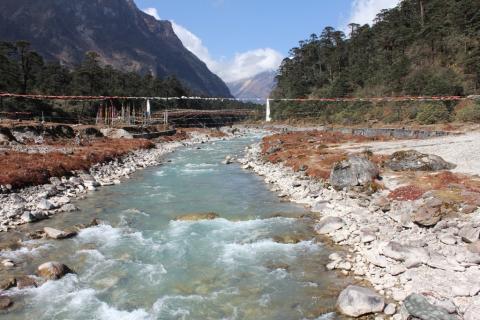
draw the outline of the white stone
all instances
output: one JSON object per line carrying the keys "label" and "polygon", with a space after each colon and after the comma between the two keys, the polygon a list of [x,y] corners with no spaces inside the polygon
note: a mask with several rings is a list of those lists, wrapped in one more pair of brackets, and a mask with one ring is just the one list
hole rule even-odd
{"label": "white stone", "polygon": [[385,304],[383,297],[378,294],[374,291],[370,289],[357,286],[349,286],[341,292],[338,298],[337,303],[337,307],[340,312],[345,315],[354,317],[358,317],[364,315],[383,311]]}
{"label": "white stone", "polygon": [[384,312],[387,315],[394,315],[396,311],[396,305],[392,303],[389,304],[385,307]]}

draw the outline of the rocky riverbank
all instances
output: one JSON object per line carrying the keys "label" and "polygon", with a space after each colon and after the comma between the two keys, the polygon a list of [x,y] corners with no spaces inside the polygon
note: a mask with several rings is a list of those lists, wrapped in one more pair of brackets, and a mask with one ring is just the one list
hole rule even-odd
{"label": "rocky riverbank", "polygon": [[106,163],[93,165],[88,171],[74,171],[70,177],[52,177],[49,184],[25,188],[14,192],[0,194],[0,201],[2,205],[0,209],[0,232],[14,229],[19,225],[39,221],[62,212],[70,212],[78,209],[71,203],[71,199],[81,199],[101,187],[120,183],[136,171],[140,169],[161,164],[162,157],[181,147],[194,145],[222,139],[229,139],[244,133],[240,130],[230,130],[224,129],[225,135],[213,135],[205,131],[191,131],[187,140],[157,143],[154,148],[137,150],[130,153],[125,156]]}
{"label": "rocky riverbank", "polygon": [[[339,299],[339,310],[352,317],[375,312],[379,319],[417,319],[428,320],[453,319],[480,320],[480,241],[480,212],[477,206],[455,206],[454,213],[443,214],[443,202],[438,200],[435,194],[427,192],[417,199],[410,201],[393,200],[388,197],[390,190],[359,191],[354,188],[339,190],[334,189],[328,181],[308,176],[305,168],[288,166],[281,162],[273,163],[262,153],[262,144],[255,144],[246,151],[244,158],[239,160],[244,169],[252,170],[263,178],[279,196],[309,206],[313,212],[319,213],[315,228],[318,233],[330,236],[333,241],[347,248],[348,254],[333,254],[327,268],[368,280],[377,293],[350,287]],[[383,185],[398,185],[398,176],[384,175]],[[345,168],[355,165],[350,162],[345,164]]]}

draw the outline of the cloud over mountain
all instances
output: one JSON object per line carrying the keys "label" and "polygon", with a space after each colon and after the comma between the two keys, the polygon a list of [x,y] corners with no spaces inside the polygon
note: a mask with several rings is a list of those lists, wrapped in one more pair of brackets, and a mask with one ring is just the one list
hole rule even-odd
{"label": "cloud over mountain", "polygon": [[[202,39],[186,28],[172,20],[173,30],[180,39],[185,47],[193,53],[200,59],[206,63],[210,70],[217,74],[226,82],[231,82],[252,77],[263,72],[275,70],[278,68],[284,58],[282,54],[275,50],[270,48],[260,48],[235,54],[233,58],[225,58],[217,59],[212,56]],[[147,8],[143,11],[159,20],[158,11],[154,8]]]}

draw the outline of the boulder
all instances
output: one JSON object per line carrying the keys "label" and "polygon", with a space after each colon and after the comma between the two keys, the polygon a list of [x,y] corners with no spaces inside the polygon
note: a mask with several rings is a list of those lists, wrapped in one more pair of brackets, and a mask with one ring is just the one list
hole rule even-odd
{"label": "boulder", "polygon": [[44,219],[47,217],[43,212],[31,211],[27,211],[23,213],[21,217],[21,221],[24,223],[30,223],[39,221]]}
{"label": "boulder", "polygon": [[469,243],[473,243],[479,240],[480,236],[480,228],[476,228],[472,225],[467,225],[460,229],[460,230],[458,234],[462,239],[464,242]]}
{"label": "boulder", "polygon": [[416,267],[429,261],[429,254],[427,250],[423,248],[418,247],[406,246],[394,241],[390,241],[382,250],[382,255],[395,260],[400,261],[405,261],[405,267],[410,268]]}
{"label": "boulder", "polygon": [[45,233],[48,238],[60,240],[60,239],[64,239],[74,237],[77,233],[72,231],[68,232],[59,230],[54,228],[46,227],[45,226],[44,231]]}
{"label": "boulder", "polygon": [[63,264],[58,262],[53,261],[51,262],[47,262],[41,265],[37,268],[37,274],[41,277],[48,280],[56,280],[60,279],[69,273],[74,273],[69,267]]}
{"label": "boulder", "polygon": [[404,301],[404,303],[401,309],[401,314],[404,319],[410,319],[433,320],[458,320],[455,316],[449,314],[448,311],[443,308],[430,304],[424,296],[417,294],[410,294]]}
{"label": "boulder", "polygon": [[344,220],[338,217],[325,217],[327,218],[323,218],[320,222],[315,225],[315,231],[319,234],[328,234],[334,231],[341,229],[345,224]]}
{"label": "boulder", "polygon": [[480,303],[478,304],[473,304],[471,305],[467,308],[463,317],[464,320],[477,320],[479,319],[480,311]]}
{"label": "boulder", "polygon": [[426,227],[431,227],[436,225],[442,218],[444,213],[442,209],[443,203],[440,199],[431,198],[426,200],[423,204],[414,211],[411,217],[413,222],[421,226]]}
{"label": "boulder", "polygon": [[68,204],[63,205],[60,210],[63,212],[73,212],[78,210],[78,208],[74,205],[70,203],[66,203]]}
{"label": "boulder", "polygon": [[423,154],[417,151],[413,150],[409,150],[405,151],[399,151],[392,154],[385,164],[389,168],[394,171],[428,171],[451,170],[457,166],[448,162],[447,162],[439,156],[427,154]]}
{"label": "boulder", "polygon": [[372,290],[367,288],[356,286],[351,285],[342,291],[339,296],[337,302],[337,308],[342,314],[353,317],[359,317],[363,315],[380,312],[383,311],[385,304],[384,298]]}
{"label": "boulder", "polygon": [[273,239],[274,242],[282,244],[296,244],[302,242],[304,239],[305,238],[301,236],[303,235],[284,235],[282,236],[274,236]]}
{"label": "boulder", "polygon": [[41,199],[39,203],[37,204],[37,208],[41,210],[51,210],[55,208],[55,205],[48,200],[46,199]]}
{"label": "boulder", "polygon": [[195,213],[183,215],[175,218],[175,221],[192,221],[209,220],[213,220],[219,218],[219,215],[215,213],[211,212],[207,213]]}
{"label": "boulder", "polygon": [[106,137],[114,139],[133,139],[133,135],[127,131],[123,129],[107,128],[102,128],[104,129],[100,129],[101,133]]}
{"label": "boulder", "polygon": [[388,262],[386,258],[380,255],[378,251],[374,249],[366,251],[365,253],[365,257],[368,262],[378,267],[385,268],[388,266]]}
{"label": "boulder", "polygon": [[9,297],[5,296],[0,296],[0,310],[5,310],[9,308],[13,305],[13,302]]}
{"label": "boulder", "polygon": [[364,157],[358,156],[349,156],[349,159],[335,163],[330,175],[330,183],[335,189],[340,190],[345,188],[349,188],[357,186],[365,186],[371,183],[379,175],[379,171],[376,165],[372,162]]}
{"label": "boulder", "polygon": [[328,207],[329,201],[325,200],[321,200],[314,203],[311,208],[311,211],[315,213],[321,213],[325,211]]}
{"label": "boulder", "polygon": [[234,158],[231,156],[226,156],[224,160],[223,162],[222,160],[222,164],[228,165],[233,163],[234,162]]}
{"label": "boulder", "polygon": [[33,277],[29,276],[22,276],[16,278],[16,285],[18,289],[23,289],[27,288],[36,287],[38,286],[37,282]]}
{"label": "boulder", "polygon": [[477,240],[477,241],[470,243],[467,247],[468,251],[475,254],[480,254],[480,241]]}
{"label": "boulder", "polygon": [[15,287],[17,284],[17,283],[16,279],[12,277],[4,280],[3,278],[0,282],[0,291],[8,290],[11,288]]}

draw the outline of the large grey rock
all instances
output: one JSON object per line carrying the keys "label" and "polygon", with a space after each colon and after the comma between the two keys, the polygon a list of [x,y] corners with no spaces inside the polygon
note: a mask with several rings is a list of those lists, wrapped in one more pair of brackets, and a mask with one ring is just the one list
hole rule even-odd
{"label": "large grey rock", "polygon": [[315,231],[319,234],[328,234],[334,231],[341,229],[345,224],[344,220],[338,217],[325,217],[327,218],[323,218],[320,222],[315,225]]}
{"label": "large grey rock", "polygon": [[457,166],[446,161],[440,157],[435,155],[423,154],[417,151],[413,150],[408,150],[406,151],[399,151],[392,154],[389,160],[385,163],[388,168],[395,171],[431,171],[448,170],[452,169]]}
{"label": "large grey rock", "polygon": [[405,267],[410,268],[416,267],[429,261],[429,254],[427,250],[423,248],[417,247],[406,246],[401,244],[397,242],[391,241],[383,248],[381,253],[385,256],[392,259],[399,261],[405,261]]}
{"label": "large grey rock", "polygon": [[51,210],[55,208],[55,205],[48,200],[46,199],[41,199],[39,203],[37,204],[37,208],[41,210]]}
{"label": "large grey rock", "polygon": [[335,189],[340,190],[344,188],[348,188],[358,186],[365,186],[372,182],[379,174],[379,170],[375,164],[366,158],[359,156],[351,156],[347,159],[336,163],[333,168],[330,175],[330,183]]}
{"label": "large grey rock", "polygon": [[63,231],[56,229],[48,227],[45,227],[44,230],[45,233],[48,238],[60,240],[60,239],[64,239],[73,237],[78,233],[74,232],[69,232]]}
{"label": "large grey rock", "polygon": [[476,304],[473,304],[468,307],[463,317],[464,320],[478,320],[480,317],[480,303]]}
{"label": "large grey rock", "polygon": [[459,235],[462,239],[464,241],[468,243],[473,243],[479,240],[480,234],[480,228],[476,228],[471,225],[466,225],[459,231]]}
{"label": "large grey rock", "polygon": [[474,254],[480,254],[480,242],[478,239],[477,241],[470,243],[467,247],[468,251]]}
{"label": "large grey rock", "polygon": [[411,294],[404,300],[404,304],[401,309],[401,313],[404,320],[414,319],[429,320],[458,320],[455,316],[449,314],[448,311],[440,307],[430,304],[424,296],[417,294]]}
{"label": "large grey rock", "polygon": [[375,313],[383,311],[385,304],[384,298],[372,290],[367,288],[356,286],[351,285],[342,291],[339,296],[337,302],[337,308],[342,314],[353,317],[357,317],[368,314]]}
{"label": "large grey rock", "polygon": [[123,129],[107,128],[102,128],[104,129],[100,129],[101,133],[106,137],[114,139],[133,139],[133,135],[127,131]]}
{"label": "large grey rock", "polygon": [[378,251],[374,249],[373,249],[371,250],[370,250],[365,253],[365,257],[367,260],[369,262],[374,265],[378,267],[385,268],[388,266],[388,262],[386,258],[380,255]]}
{"label": "large grey rock", "polygon": [[442,210],[443,202],[440,200],[433,198],[426,200],[423,204],[414,211],[411,217],[413,222],[421,226],[427,227],[431,227],[436,225],[442,218],[443,214],[444,214]]}
{"label": "large grey rock", "polygon": [[58,262],[53,261],[51,262],[47,262],[41,265],[37,268],[37,274],[41,277],[48,280],[56,280],[60,279],[69,273],[74,273],[69,267],[63,264]]}
{"label": "large grey rock", "polygon": [[29,223],[36,222],[41,220],[46,219],[46,215],[42,212],[32,211],[27,211],[23,213],[21,217],[21,221],[24,223]]}
{"label": "large grey rock", "polygon": [[321,200],[314,203],[311,208],[311,211],[315,213],[321,213],[325,211],[328,207],[329,201],[325,200]]}

